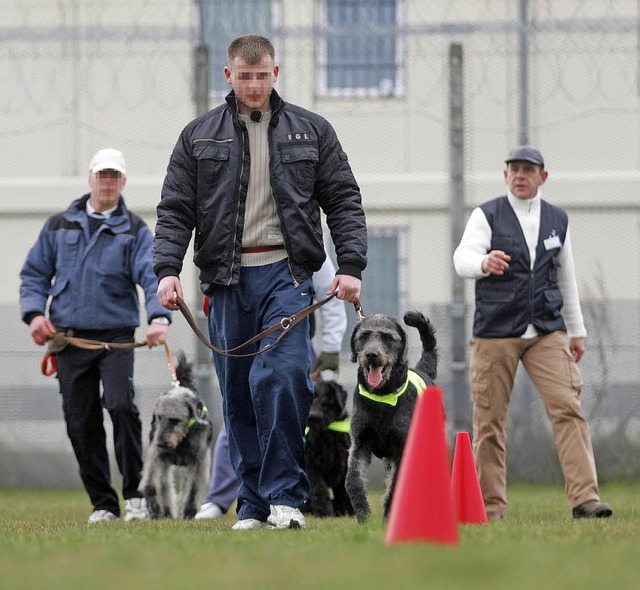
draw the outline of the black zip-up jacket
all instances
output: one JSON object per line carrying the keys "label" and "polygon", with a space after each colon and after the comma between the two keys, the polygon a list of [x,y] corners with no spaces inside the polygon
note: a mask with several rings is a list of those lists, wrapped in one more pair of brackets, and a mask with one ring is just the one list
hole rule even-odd
{"label": "black zip-up jacket", "polygon": [[[194,259],[202,282],[220,285],[237,284],[239,280],[245,203],[249,183],[250,155],[246,125],[238,119],[235,95],[232,90],[223,104],[188,124],[182,132],[171,156],[158,207],[154,243],[154,270],[160,280],[165,276],[179,276],[192,233],[195,228]],[[321,210],[325,213],[336,253],[339,273],[360,277],[367,261],[367,230],[360,192],[344,152],[333,128],[323,117],[286,102],[273,90],[270,98],[272,111],[268,135],[270,155],[270,180],[293,281],[302,282],[320,268],[326,256],[322,239]]]}

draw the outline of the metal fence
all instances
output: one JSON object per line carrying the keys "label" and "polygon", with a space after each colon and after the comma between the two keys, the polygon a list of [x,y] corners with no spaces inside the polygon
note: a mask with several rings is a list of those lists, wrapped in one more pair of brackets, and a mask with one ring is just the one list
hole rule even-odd
{"label": "metal fence", "polygon": [[[282,78],[298,102],[335,120],[357,176],[374,187],[390,178],[424,183],[424,204],[421,210],[402,210],[404,201],[393,193],[384,205],[363,195],[368,217],[377,230],[408,227],[412,214],[427,220],[423,235],[406,235],[397,259],[400,305],[425,311],[436,325],[441,355],[440,378],[450,423],[468,424],[471,403],[453,375],[450,244],[432,245],[429,230],[448,222],[441,195],[449,189],[449,55],[452,42],[463,47],[464,146],[462,166],[468,213],[470,205],[497,195],[486,188],[500,185],[500,155],[524,137],[542,147],[552,169],[548,189],[570,213],[579,284],[588,332],[587,353],[580,364],[585,383],[581,401],[590,421],[600,479],[640,478],[640,97],[638,75],[639,8],[636,1],[571,0],[567,2],[487,0],[395,0],[389,22],[348,20],[363,40],[381,35],[381,48],[392,36],[394,65],[386,61],[381,83],[362,92],[354,88],[358,67],[372,67],[365,55],[343,59],[337,39],[348,35],[325,10],[341,4],[324,0],[201,0],[116,1],[110,2],[12,0],[0,6],[0,152],[0,189],[9,197],[37,172],[42,186],[55,186],[60,177],[83,177],[86,147],[117,143],[135,163],[141,175],[161,177],[178,130],[192,116],[195,84],[191,52],[206,30],[198,26],[196,4],[206,5],[210,13],[234,8],[235,20],[225,21],[226,36],[247,32],[252,5],[261,5],[259,26],[276,36],[278,48],[295,47],[285,55]],[[11,211],[0,223],[19,223],[3,247],[12,290],[0,292],[0,364],[4,378],[0,386],[0,486],[80,485],[64,428],[55,380],[38,375],[41,355],[18,320],[15,277],[40,222],[49,212],[45,203],[40,209]],[[524,374],[519,374],[508,426],[508,467],[511,480],[562,481],[548,422],[538,395]],[[136,353],[136,389],[146,432],[155,398],[168,384],[162,352],[140,351]],[[172,343],[196,357],[196,341],[184,326],[172,327]],[[355,371],[345,347],[340,379],[349,391],[355,384]],[[219,403],[214,376],[210,404],[219,424]],[[392,122],[396,133],[391,137],[375,135],[375,129]],[[390,279],[364,275],[368,286]],[[418,357],[417,337],[412,335],[411,360]],[[469,306],[463,320],[468,335],[472,310]],[[326,69],[342,69],[347,74],[331,78]],[[212,85],[212,98],[219,97],[218,85]],[[143,117],[152,110],[154,126]]]}

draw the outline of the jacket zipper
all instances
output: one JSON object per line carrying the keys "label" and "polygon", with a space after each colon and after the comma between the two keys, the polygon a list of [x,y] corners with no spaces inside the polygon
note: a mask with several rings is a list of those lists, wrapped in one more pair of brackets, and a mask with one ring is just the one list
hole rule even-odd
{"label": "jacket zipper", "polygon": [[[238,201],[234,226],[234,237],[233,241],[234,251],[237,238],[237,230],[239,217],[240,192],[245,162],[245,146],[246,142],[244,129],[242,132],[242,157],[239,177],[237,191]],[[232,257],[232,262],[230,270],[230,275],[226,286],[230,286],[233,279],[233,274],[235,266],[235,254]],[[232,139],[227,140],[232,142]],[[236,122],[237,120],[237,114],[236,116]]]}
{"label": "jacket zipper", "polygon": [[195,139],[194,138],[193,143],[206,142],[218,143],[220,144],[233,142],[233,138],[229,138],[221,140],[210,138],[201,138],[199,139]]}
{"label": "jacket zipper", "polygon": [[[288,252],[286,243],[288,238],[286,234],[282,220],[281,215],[280,205],[274,195],[273,199],[276,205],[277,212],[280,223],[281,224],[283,239],[285,243],[285,250]],[[294,275],[290,262],[290,258],[291,257],[287,256],[287,264],[291,278],[292,278],[294,288],[298,289],[299,284]],[[273,136],[270,128],[268,132],[269,154],[273,153],[272,146],[271,144]],[[278,106],[274,113],[280,109],[280,106]],[[271,175],[271,167],[269,170],[269,175]],[[271,128],[271,122],[270,125]]]}

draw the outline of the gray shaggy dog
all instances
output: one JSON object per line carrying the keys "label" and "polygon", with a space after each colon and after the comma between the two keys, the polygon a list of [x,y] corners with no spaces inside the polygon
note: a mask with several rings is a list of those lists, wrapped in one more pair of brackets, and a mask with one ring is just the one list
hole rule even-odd
{"label": "gray shaggy dog", "polygon": [[207,410],[194,388],[191,364],[187,362],[184,354],[179,353],[176,374],[179,383],[158,398],[153,414],[150,436],[150,443],[146,453],[139,490],[145,497],[150,517],[155,519],[162,518],[185,519],[193,518],[208,490],[212,457],[212,425],[207,416]]}
{"label": "gray shaggy dog", "polygon": [[416,310],[405,313],[404,324],[417,328],[422,342],[422,354],[412,373],[409,369],[407,354],[407,334],[397,319],[381,314],[376,314],[365,318],[356,325],[351,336],[352,361],[358,364],[357,386],[354,394],[351,431],[351,443],[346,481],[346,488],[351,500],[358,522],[364,523],[371,513],[366,490],[366,471],[374,455],[382,460],[387,474],[387,483],[383,501],[384,518],[388,516],[396,483],[397,474],[419,389],[423,388],[415,374],[427,385],[432,384],[437,376],[437,355],[435,331],[428,319]]}

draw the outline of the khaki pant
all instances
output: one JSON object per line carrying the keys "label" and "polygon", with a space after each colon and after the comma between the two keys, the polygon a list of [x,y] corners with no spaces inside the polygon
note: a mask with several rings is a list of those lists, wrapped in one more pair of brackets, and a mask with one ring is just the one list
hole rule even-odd
{"label": "khaki pant", "polygon": [[569,502],[572,507],[590,500],[599,500],[596,470],[588,425],[581,412],[579,397],[583,384],[579,370],[570,353],[565,332],[555,332],[547,335],[530,339],[515,338],[495,339],[471,339],[472,353],[470,363],[471,396],[473,403],[473,445],[480,483],[488,515],[502,514],[506,508],[506,420],[517,367],[520,359],[542,399],[552,427]]}

